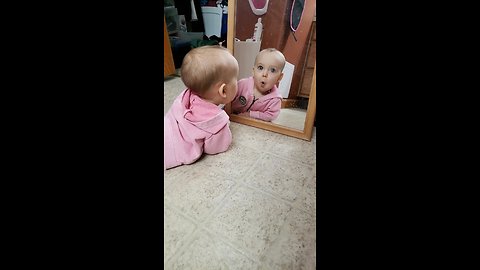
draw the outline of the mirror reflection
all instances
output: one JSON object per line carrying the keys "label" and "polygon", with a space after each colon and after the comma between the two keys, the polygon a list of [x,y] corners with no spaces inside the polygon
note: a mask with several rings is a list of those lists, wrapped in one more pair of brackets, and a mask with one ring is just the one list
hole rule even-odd
{"label": "mirror reflection", "polygon": [[304,130],[316,57],[316,21],[315,10],[316,4],[314,0],[277,0],[273,6],[272,1],[251,0],[247,1],[235,1],[235,29],[233,53],[239,64],[239,85],[236,97],[231,105],[233,114],[276,124],[299,130]]}
{"label": "mirror reflection", "polygon": [[257,54],[253,68],[252,76],[239,80],[236,98],[232,102],[232,113],[266,121],[272,121],[278,118],[281,109],[282,97],[277,86],[283,76],[283,69],[285,65],[285,58],[281,52],[273,48],[269,48],[263,50]]}

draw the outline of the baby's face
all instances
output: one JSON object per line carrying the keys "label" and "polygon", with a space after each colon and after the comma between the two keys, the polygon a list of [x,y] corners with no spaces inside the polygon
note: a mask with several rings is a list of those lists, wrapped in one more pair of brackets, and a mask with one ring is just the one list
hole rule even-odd
{"label": "baby's face", "polygon": [[257,90],[263,94],[266,94],[270,90],[280,81],[283,75],[281,71],[282,66],[282,62],[279,58],[276,53],[268,52],[259,56],[255,64],[253,69],[253,73],[254,83]]}

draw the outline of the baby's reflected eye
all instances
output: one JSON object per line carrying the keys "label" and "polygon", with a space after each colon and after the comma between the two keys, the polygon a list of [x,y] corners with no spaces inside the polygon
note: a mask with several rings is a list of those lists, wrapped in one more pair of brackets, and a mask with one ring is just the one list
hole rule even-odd
{"label": "baby's reflected eye", "polygon": [[276,68],[272,68],[271,67],[270,72],[275,73],[277,69]]}

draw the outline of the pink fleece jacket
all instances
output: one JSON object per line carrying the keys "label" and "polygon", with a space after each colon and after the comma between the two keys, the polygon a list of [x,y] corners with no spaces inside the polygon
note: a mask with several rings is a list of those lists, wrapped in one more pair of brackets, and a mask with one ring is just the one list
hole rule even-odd
{"label": "pink fleece jacket", "polygon": [[189,89],[185,89],[176,99],[164,118],[164,170],[184,164],[191,164],[201,157],[202,153],[215,154],[226,151],[231,143],[232,137],[229,125],[229,118],[225,111],[214,104],[203,100]]}
{"label": "pink fleece jacket", "polygon": [[266,95],[261,97],[254,101],[254,96],[253,92],[254,86],[254,82],[253,77],[248,77],[250,78],[245,78],[238,81],[238,88],[237,93],[235,98],[232,102],[232,112],[236,114],[246,112],[248,109],[250,117],[267,121],[271,121],[276,119],[280,113],[281,105],[282,98],[276,86],[273,87],[270,93]]}

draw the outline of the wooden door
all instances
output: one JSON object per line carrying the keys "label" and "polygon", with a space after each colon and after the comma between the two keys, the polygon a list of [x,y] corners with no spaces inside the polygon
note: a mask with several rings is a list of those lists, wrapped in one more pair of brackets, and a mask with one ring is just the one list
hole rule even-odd
{"label": "wooden door", "polygon": [[165,16],[164,19],[164,77],[170,75],[175,74],[176,71],[175,68],[172,52],[170,44],[169,37],[167,30]]}

